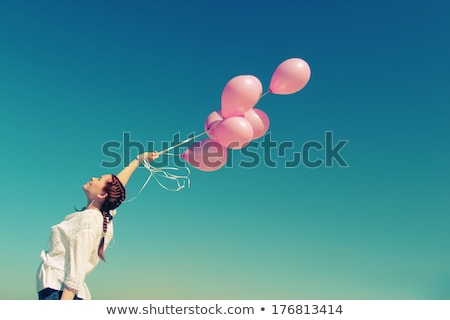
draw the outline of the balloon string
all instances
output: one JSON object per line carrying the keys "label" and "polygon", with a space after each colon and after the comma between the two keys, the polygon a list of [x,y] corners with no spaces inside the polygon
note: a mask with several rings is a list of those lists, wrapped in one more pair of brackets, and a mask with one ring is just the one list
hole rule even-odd
{"label": "balloon string", "polygon": [[134,197],[130,199],[125,200],[124,203],[126,203],[134,201],[141,193],[145,188],[152,177],[152,176],[151,172],[148,177],[140,189]]}
{"label": "balloon string", "polygon": [[[160,186],[166,190],[171,191],[178,191],[186,187],[190,188],[190,181],[189,177],[190,173],[190,169],[188,167],[184,167],[187,171],[187,175],[176,175],[166,171],[172,170],[176,171],[180,168],[173,167],[169,167],[157,168],[151,165],[147,159],[144,159],[143,162],[144,167],[150,172],[148,177],[140,189],[134,197],[128,200],[124,201],[124,203],[134,201],[142,192],[150,181],[153,176],[156,181]],[[209,131],[205,131],[201,133],[186,139],[179,143],[175,145],[165,149],[159,152],[159,154],[165,154],[169,156],[175,156],[177,155],[168,152],[173,149],[177,147],[187,143],[203,135]],[[177,189],[171,189],[165,186],[160,180],[158,176],[165,178],[169,180],[176,181],[177,185]],[[182,183],[178,180],[182,180],[185,179],[187,183]]]}
{"label": "balloon string", "polygon": [[201,133],[192,137],[188,138],[177,144],[161,151],[158,153],[162,154],[166,153],[171,150],[177,147],[187,143],[207,133],[207,131],[205,131]]}
{"label": "balloon string", "polygon": [[262,98],[263,97],[269,93],[270,93],[270,90],[267,91],[263,94],[262,94],[260,98]]}
{"label": "balloon string", "polygon": [[[157,168],[151,165],[147,159],[144,159],[143,162],[144,167],[149,171],[149,175],[144,183],[135,196],[131,199],[124,201],[124,203],[134,201],[142,192],[144,190],[151,179],[153,177],[158,184],[163,188],[168,191],[172,191],[176,192],[187,187],[188,189],[190,186],[190,170],[188,167],[184,167],[188,173],[184,175],[175,174],[168,171],[179,171],[180,169],[176,167],[169,167]],[[176,182],[177,187],[174,189],[168,187],[162,183],[161,178],[167,179]],[[173,154],[168,154],[174,156]]]}

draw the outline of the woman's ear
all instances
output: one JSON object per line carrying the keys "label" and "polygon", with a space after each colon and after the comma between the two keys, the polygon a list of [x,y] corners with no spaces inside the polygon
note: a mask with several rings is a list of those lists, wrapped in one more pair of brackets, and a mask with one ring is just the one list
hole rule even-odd
{"label": "woman's ear", "polygon": [[109,194],[105,192],[103,193],[102,193],[98,195],[96,196],[101,199],[105,199],[108,195]]}

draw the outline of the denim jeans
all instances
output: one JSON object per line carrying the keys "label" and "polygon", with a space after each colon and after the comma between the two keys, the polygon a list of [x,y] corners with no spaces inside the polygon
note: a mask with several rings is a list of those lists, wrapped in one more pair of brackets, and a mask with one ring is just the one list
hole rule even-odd
{"label": "denim jeans", "polygon": [[[59,291],[54,289],[48,288],[46,288],[38,292],[38,299],[41,300],[60,300],[61,296],[63,291]],[[84,300],[75,295],[73,300]]]}

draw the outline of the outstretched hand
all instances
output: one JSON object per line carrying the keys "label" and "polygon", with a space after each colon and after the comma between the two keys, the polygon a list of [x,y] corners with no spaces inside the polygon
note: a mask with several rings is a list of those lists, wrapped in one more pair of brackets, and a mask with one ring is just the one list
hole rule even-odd
{"label": "outstretched hand", "polygon": [[131,161],[128,166],[125,167],[117,176],[124,186],[127,184],[130,178],[134,172],[139,166],[139,165],[145,159],[150,162],[151,162],[158,158],[160,153],[155,151],[151,152],[145,152],[138,155],[135,160]]}
{"label": "outstretched hand", "polygon": [[141,162],[145,159],[146,159],[150,162],[154,161],[155,160],[159,157],[159,152],[155,151],[151,152],[145,152],[139,155],[138,158],[139,162]]}

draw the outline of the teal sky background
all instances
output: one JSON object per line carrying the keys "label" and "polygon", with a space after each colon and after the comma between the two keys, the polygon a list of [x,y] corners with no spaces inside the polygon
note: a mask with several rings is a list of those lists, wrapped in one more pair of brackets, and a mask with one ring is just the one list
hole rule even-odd
{"label": "teal sky background", "polygon": [[[276,169],[261,164],[251,169],[239,168],[239,150],[231,151],[234,166],[207,173],[192,168],[190,188],[175,192],[166,191],[152,180],[136,201],[123,204],[115,220],[115,241],[106,253],[106,261],[86,278],[94,299],[450,299],[450,46],[449,1],[257,1],[6,1],[0,3],[0,96],[2,137],[0,223],[0,299],[36,299],[35,276],[41,250],[46,248],[51,226],[85,203],[81,187],[90,177],[120,170],[123,165],[105,169],[100,163],[109,159],[101,150],[107,141],[123,141],[123,132],[130,132],[132,141],[153,142],[157,149],[177,133],[183,138],[203,131],[203,122],[209,113],[220,108],[220,95],[226,83],[234,76],[251,73],[260,79],[266,92],[276,65],[289,58],[301,57],[311,65],[312,77],[306,88],[292,95],[265,95],[257,105],[271,117],[270,135],[276,142],[292,141],[294,146],[285,156],[272,154]],[[350,167],[331,166],[285,168],[285,162],[309,140],[324,143],[326,131],[332,131],[334,142],[349,140],[340,153]],[[136,194],[149,173],[140,167],[129,183],[128,198]],[[312,155],[323,159],[323,150]]]}

